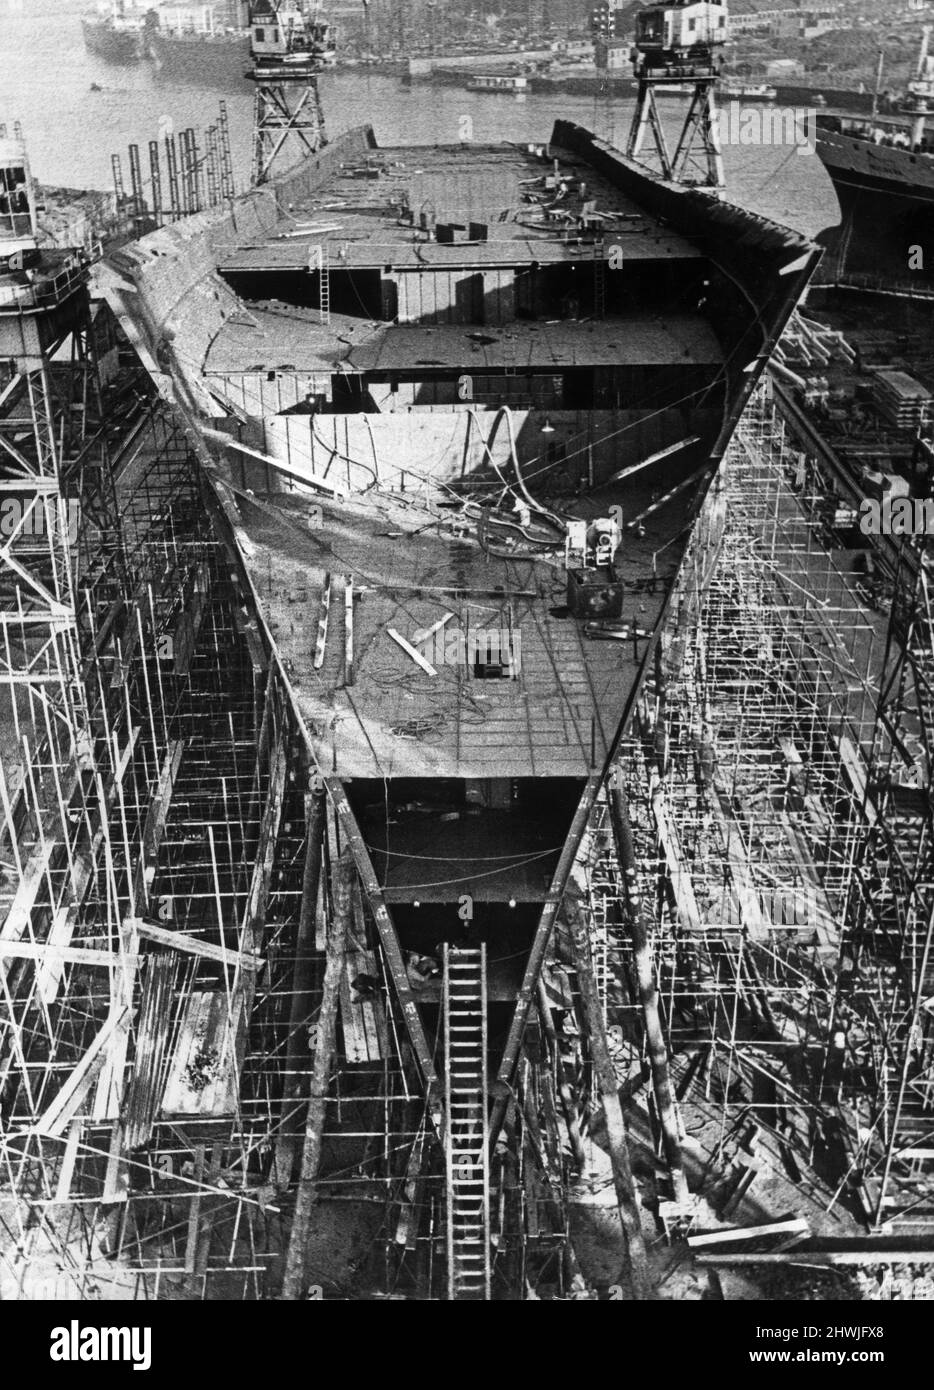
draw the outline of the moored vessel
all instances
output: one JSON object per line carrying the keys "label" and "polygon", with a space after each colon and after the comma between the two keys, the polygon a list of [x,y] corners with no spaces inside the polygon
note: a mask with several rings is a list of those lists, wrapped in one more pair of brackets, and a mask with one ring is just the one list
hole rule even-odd
{"label": "moored vessel", "polygon": [[100,4],[96,13],[84,15],[81,21],[85,45],[87,49],[109,62],[127,64],[139,61],[144,55],[148,5],[144,7],[133,0],[111,0],[110,4]]}

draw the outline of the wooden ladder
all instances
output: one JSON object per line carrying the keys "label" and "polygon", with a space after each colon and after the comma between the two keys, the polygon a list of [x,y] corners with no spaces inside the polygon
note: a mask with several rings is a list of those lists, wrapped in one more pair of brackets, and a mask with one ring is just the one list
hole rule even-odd
{"label": "wooden ladder", "polygon": [[448,1300],[487,1300],[491,1299],[489,1155],[489,1135],[486,1078],[487,1047],[486,945],[460,951],[445,944],[443,952],[443,987],[444,1067],[446,1104],[445,1155],[446,1163]]}

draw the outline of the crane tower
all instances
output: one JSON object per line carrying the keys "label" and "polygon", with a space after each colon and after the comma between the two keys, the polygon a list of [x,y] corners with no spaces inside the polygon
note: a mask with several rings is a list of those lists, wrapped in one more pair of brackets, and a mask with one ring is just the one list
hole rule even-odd
{"label": "crane tower", "polygon": [[335,62],[334,44],[329,38],[329,24],[318,17],[317,7],[311,10],[300,0],[254,0],[250,8],[251,69],[247,75],[256,83],[254,114],[252,184],[266,183],[272,167],[290,153],[297,158],[316,153],[327,141],[323,111],[318,90],[318,72]]}
{"label": "crane tower", "polygon": [[[651,132],[660,175],[673,182],[722,187],[724,180],[715,97],[717,77],[716,51],[728,38],[727,5],[710,0],[671,0],[647,6],[637,14],[633,62],[638,85],[637,103],[628,140],[627,157],[639,158],[647,133]],[[655,97],[660,86],[687,91],[691,98],[672,154]]]}

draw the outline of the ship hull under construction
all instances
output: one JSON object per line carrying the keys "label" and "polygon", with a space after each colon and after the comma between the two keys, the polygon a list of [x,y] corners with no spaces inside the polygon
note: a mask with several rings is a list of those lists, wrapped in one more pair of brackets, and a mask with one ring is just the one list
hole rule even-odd
{"label": "ship hull under construction", "polygon": [[[108,514],[107,594],[90,557],[75,642],[95,652],[83,758],[110,760],[100,775],[22,781],[10,749],[8,836],[25,820],[41,825],[51,795],[72,838],[49,860],[38,834],[32,899],[12,902],[14,1026],[40,1006],[36,1062],[65,1056],[37,1092],[9,1050],[4,1115],[38,1144],[13,1143],[23,1183],[44,1166],[61,1193],[82,1192],[81,1218],[103,1248],[119,1281],[172,1282],[173,1296],[305,1297],[327,1242],[346,1247],[335,1296],[469,1299],[592,1296],[599,1279],[568,1235],[568,1196],[585,1163],[582,1132],[600,1113],[625,1297],[651,1297],[654,1278],[618,1091],[621,1043],[651,1055],[651,1130],[638,1149],[661,1154],[656,1217],[690,1225],[692,1205],[635,878],[639,859],[628,818],[636,768],[663,767],[665,693],[684,663],[727,520],[721,462],[760,373],[820,254],[807,240],[698,191],[663,185],[578,127],[559,122],[547,147],[378,147],[370,130],[355,131],[231,207],[167,226],[110,254],[97,275],[101,293],[127,340],[121,350],[161,396],[147,427],[155,440],[122,462]],[[609,874],[628,921],[638,981],[620,1033],[599,956],[594,884]],[[30,946],[51,940],[62,964],[52,977]],[[108,986],[86,992],[105,955],[117,963]],[[29,742],[37,710],[23,705],[17,714]]]}

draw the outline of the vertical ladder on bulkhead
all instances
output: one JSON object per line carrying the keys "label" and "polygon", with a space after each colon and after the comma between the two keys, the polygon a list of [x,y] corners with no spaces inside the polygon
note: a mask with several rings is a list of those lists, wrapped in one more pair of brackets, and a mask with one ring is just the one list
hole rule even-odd
{"label": "vertical ladder on bulkhead", "polygon": [[606,315],[606,266],[605,259],[607,252],[606,242],[603,238],[594,243],[593,253],[594,263],[594,318],[603,319]]}
{"label": "vertical ladder on bulkhead", "polygon": [[487,1001],[485,944],[477,948],[460,950],[445,945],[443,953],[443,987],[444,1069],[446,1096],[445,1156],[446,1160],[448,1296],[450,1300],[490,1300],[491,1281],[490,1256],[489,1132],[486,1078],[487,1054]]}
{"label": "vertical ladder on bulkhead", "polygon": [[319,272],[320,284],[320,322],[326,325],[330,324],[331,315],[330,306],[330,266],[328,245],[324,243],[320,248]]}

